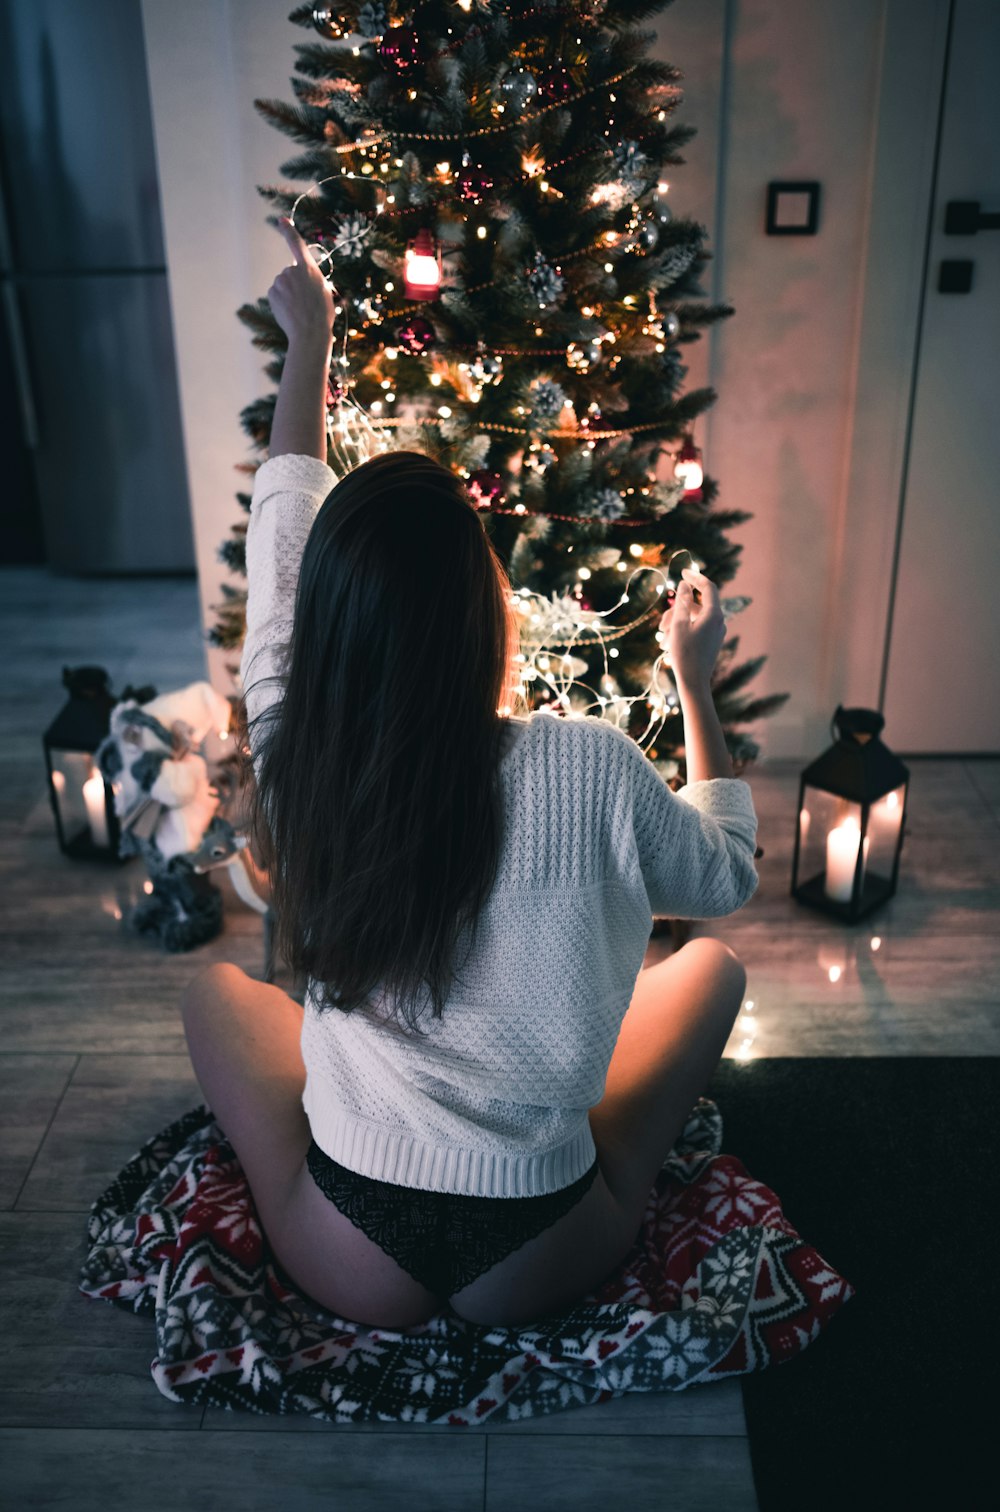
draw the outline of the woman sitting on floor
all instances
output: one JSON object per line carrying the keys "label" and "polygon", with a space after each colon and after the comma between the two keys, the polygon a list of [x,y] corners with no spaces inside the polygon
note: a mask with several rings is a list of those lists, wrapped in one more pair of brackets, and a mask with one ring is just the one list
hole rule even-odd
{"label": "woman sitting on floor", "polygon": [[627,733],[599,718],[512,716],[519,644],[509,581],[460,479],[427,457],[407,451],[379,455],[338,480],[326,463],[326,398],[334,317],[331,287],[292,224],[281,223],[295,263],[278,274],[268,299],[289,340],[266,460],[256,474],[247,538],[247,631],[241,664],[256,782],[254,841],[270,872],[280,954],[308,983],[304,1005],[226,963],[200,972],[182,1003],[191,1058],[204,1095],[242,1164],[269,1246],[294,1282],[334,1314],[380,1328],[410,1328],[449,1306],[472,1323],[521,1324],[574,1304],[619,1266],[634,1242],[656,1174],[718,1062],[743,998],[745,970],[721,941],[698,937],[662,964],[642,970],[654,913],[703,920],[739,910],[756,891],[756,816],[748,783],[735,778],[708,685],[726,631],[715,583],[691,572],[662,620],[684,716],[688,785],[674,795]]}

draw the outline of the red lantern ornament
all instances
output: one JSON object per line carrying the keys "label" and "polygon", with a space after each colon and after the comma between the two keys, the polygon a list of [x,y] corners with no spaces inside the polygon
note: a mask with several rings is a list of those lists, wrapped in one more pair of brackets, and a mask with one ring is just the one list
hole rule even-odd
{"label": "red lantern ornament", "polygon": [[484,468],[473,473],[468,480],[467,488],[477,508],[486,508],[501,500],[503,496],[502,478],[499,473]]}
{"label": "red lantern ornament", "polygon": [[419,231],[406,250],[404,262],[404,288],[406,297],[411,300],[431,300],[436,299],[440,290],[442,271],[441,252],[430,230],[424,228]]}
{"label": "red lantern ornament", "polygon": [[541,95],[548,101],[553,102],[566,99],[572,93],[572,82],[569,72],[561,66],[556,66],[544,71],[539,80],[539,87]]}
{"label": "red lantern ornament", "polygon": [[674,476],[683,481],[685,486],[684,490],[685,496],[700,497],[703,481],[702,455],[692,436],[688,434],[675,458]]}
{"label": "red lantern ornament", "polygon": [[459,198],[468,203],[479,205],[494,186],[494,180],[487,170],[480,165],[469,164],[461,167],[456,176],[456,185]]}
{"label": "red lantern ornament", "polygon": [[410,355],[421,355],[432,347],[436,339],[436,332],[431,322],[422,316],[415,314],[406,318],[397,328],[396,339],[399,346]]}
{"label": "red lantern ornament", "polygon": [[376,47],[381,61],[399,72],[405,72],[418,61],[420,43],[415,29],[411,26],[389,27]]}

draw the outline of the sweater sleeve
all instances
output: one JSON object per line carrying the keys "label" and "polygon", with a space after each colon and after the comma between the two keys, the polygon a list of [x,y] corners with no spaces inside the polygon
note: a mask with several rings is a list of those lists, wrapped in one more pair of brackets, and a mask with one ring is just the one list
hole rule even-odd
{"label": "sweater sleeve", "polygon": [[321,505],[338,480],[333,471],[318,459],[307,455],[283,454],[265,461],[256,472],[246,537],[247,598],[245,638],[241,657],[240,672],[249,726],[251,751],[255,748],[254,722],[283,696],[284,654],[291,639],[299,571],[306,540]]}
{"label": "sweater sleeve", "polygon": [[741,778],[715,778],[690,782],[674,793],[635,742],[626,736],[629,745],[630,801],[640,865],[653,915],[695,919],[724,917],[742,908],[756,891],[760,880],[753,860],[756,847],[757,818],[749,785]]}

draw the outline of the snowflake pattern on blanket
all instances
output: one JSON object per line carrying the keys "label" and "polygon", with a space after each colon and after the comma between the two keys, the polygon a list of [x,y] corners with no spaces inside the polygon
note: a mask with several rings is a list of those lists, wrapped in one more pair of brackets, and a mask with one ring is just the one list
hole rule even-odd
{"label": "snowflake pattern on blanket", "polygon": [[88,1226],[91,1247],[81,1275],[80,1291],[154,1318],[157,1354],[151,1367],[156,1386],[169,1400],[275,1414],[302,1413],[334,1422],[416,1422],[457,1426],[526,1418],[638,1392],[676,1390],[786,1362],[810,1344],[854,1291],[789,1225],[773,1192],[750,1177],[738,1159],[721,1153],[722,1123],[716,1104],[701,1098],[657,1179],[636,1242],[619,1271],[567,1313],[512,1328],[471,1325],[447,1309],[423,1325],[403,1331],[369,1328],[338,1318],[297,1291],[268,1250],[238,1160],[207,1107],[195,1108],[148,1141],[93,1206]]}

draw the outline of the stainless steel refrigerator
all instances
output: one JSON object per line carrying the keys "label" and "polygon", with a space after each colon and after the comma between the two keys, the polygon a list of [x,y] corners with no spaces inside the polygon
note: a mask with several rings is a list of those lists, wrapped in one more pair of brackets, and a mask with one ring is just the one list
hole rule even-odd
{"label": "stainless steel refrigerator", "polygon": [[0,561],[46,561],[55,572],[84,574],[194,571],[194,551],[184,459],[141,14],[138,0],[0,0],[0,420],[5,476],[0,483]]}

